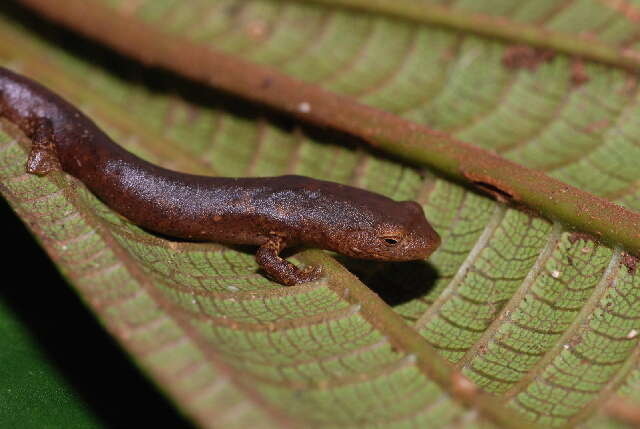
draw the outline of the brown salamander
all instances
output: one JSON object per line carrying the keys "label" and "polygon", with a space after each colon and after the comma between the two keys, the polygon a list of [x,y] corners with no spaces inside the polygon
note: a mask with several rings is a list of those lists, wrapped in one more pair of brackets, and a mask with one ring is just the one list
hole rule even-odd
{"label": "brown salamander", "polygon": [[318,278],[321,270],[317,267],[298,268],[278,255],[285,247],[301,245],[332,250],[352,257],[388,261],[401,261],[425,259],[440,245],[440,238],[426,219],[420,205],[411,201],[397,202],[384,196],[350,186],[294,175],[259,178],[237,178],[209,177],[179,173],[156,166],[137,157],[117,145],[88,118],[66,101],[39,84],[0,67],[0,115],[18,126],[33,142],[27,165],[28,173],[43,175],[55,170],[61,170],[77,178],[109,206],[136,224],[152,231],[184,239],[259,246],[256,259],[261,268],[278,282],[287,285],[310,281]]}

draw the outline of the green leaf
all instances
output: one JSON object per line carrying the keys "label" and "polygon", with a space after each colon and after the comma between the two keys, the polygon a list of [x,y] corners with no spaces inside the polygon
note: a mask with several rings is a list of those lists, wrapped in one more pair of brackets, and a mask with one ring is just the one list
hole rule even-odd
{"label": "green leaf", "polygon": [[[442,236],[443,245],[426,264],[345,263],[394,307],[386,305],[328,255],[308,250],[292,260],[326,266],[326,281],[285,289],[258,274],[251,252],[209,244],[176,242],[149,234],[109,210],[75,180],[61,174],[39,179],[23,172],[28,141],[4,121],[0,141],[0,178],[3,194],[106,328],[184,412],[202,426],[399,427],[417,426],[522,427],[527,421],[546,426],[612,427],[638,422],[640,304],[636,259],[621,249],[639,237],[609,238],[610,247],[572,229],[585,226],[567,216],[551,221],[497,202],[443,177],[449,167],[420,155],[411,166],[376,152],[345,136],[317,129],[170,74],[150,70],[14,12],[0,21],[0,62],[43,82],[75,103],[127,148],[156,163],[183,171],[227,175],[273,175],[293,172],[365,187],[398,199],[417,199]],[[503,17],[509,28],[557,32],[565,40],[581,42],[585,31],[610,50],[634,49],[633,3],[589,0],[558,2],[460,1],[445,11],[458,23],[439,22],[408,13],[404,1],[391,2],[204,1],[97,1],[84,11],[76,0],[55,6],[57,19],[71,23],[75,12],[108,16],[104,27],[137,22],[140,32],[125,35],[115,32],[93,35],[127,53],[150,52],[137,58],[207,81],[197,68],[222,51],[249,64],[267,64],[285,85],[281,98],[301,86],[276,74],[294,77],[390,113],[390,124],[402,119],[433,127],[577,187],[638,210],[637,83],[626,63],[603,65],[586,61],[600,58],[566,44],[548,44],[559,52],[528,70],[507,65],[518,37],[500,33],[495,40],[477,25],[476,12]],[[603,238],[624,221],[610,205],[571,190],[573,207],[588,213],[599,203]],[[543,213],[563,196],[545,194],[546,177],[533,175],[526,203]],[[329,104],[320,90],[310,114],[343,108]],[[221,77],[248,99],[259,98],[231,76]],[[187,40],[186,48],[205,47],[200,57],[174,48]],[[338,131],[348,131],[356,116],[341,116]],[[32,33],[33,21],[46,28],[39,34]],[[293,101],[282,108],[294,112],[299,103]],[[383,143],[388,151],[404,141]],[[167,51],[162,62],[150,53]],[[421,162],[432,167],[428,172],[414,166]],[[27,1],[41,8],[47,2]]]}
{"label": "green leaf", "polygon": [[31,342],[29,334],[17,318],[10,310],[3,299],[0,303],[0,335],[2,339],[2,351],[0,355],[2,366],[0,373],[0,425],[7,427],[22,427],[26,428],[45,427],[98,427],[97,423],[80,399],[76,397],[73,391],[41,354],[36,345]]}

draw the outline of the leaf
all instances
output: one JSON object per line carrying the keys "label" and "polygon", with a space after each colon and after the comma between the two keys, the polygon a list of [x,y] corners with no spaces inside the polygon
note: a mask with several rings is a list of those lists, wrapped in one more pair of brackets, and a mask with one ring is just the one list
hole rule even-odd
{"label": "leaf", "polygon": [[[29,341],[29,334],[25,332],[18,319],[9,309],[3,299],[0,303],[0,334],[2,338],[2,368],[0,375],[2,382],[0,393],[0,424],[6,427],[42,427],[46,425],[72,427],[96,427],[98,423],[87,410],[85,405],[75,394],[55,369],[51,367],[34,344]],[[44,408],[48,413],[41,412]]]}
{"label": "leaf", "polygon": [[[128,148],[157,163],[187,171],[229,175],[267,175],[295,172],[362,186],[400,199],[417,198],[443,237],[443,246],[426,265],[363,265],[350,267],[395,305],[393,312],[330,258],[316,251],[297,255],[301,262],[323,261],[329,274],[326,282],[283,290],[257,274],[250,254],[209,244],[178,243],[148,234],[117,216],[66,175],[38,179],[24,174],[25,140],[6,123],[0,163],[4,194],[69,279],[117,339],[185,412],[202,424],[321,426],[488,425],[523,427],[525,418],[545,426],[574,425],[605,427],[638,418],[638,290],[634,259],[617,246],[608,247],[571,230],[572,223],[552,222],[495,202],[441,177],[437,168],[427,174],[338,136],[292,122],[166,74],[150,73],[125,60],[110,68],[92,66],[88,59],[114,58],[93,45],[76,50],[74,57],[4,20],[0,60],[51,86],[82,108]],[[363,3],[364,11],[297,2],[261,1],[192,1],[104,1],[114,11],[112,26],[123,16],[159,31],[168,41],[180,40],[224,50],[242,59],[257,62],[421,124],[426,124],[550,174],[575,186],[636,208],[638,154],[634,142],[635,78],[615,67],[584,63],[589,81],[574,84],[575,61],[562,54],[532,70],[513,70],[502,64],[512,45],[476,36],[476,27],[462,34],[396,13],[391,17]],[[539,27],[549,25],[571,38],[572,16],[601,18],[588,7],[597,3],[613,10],[610,21],[592,25],[605,45],[622,46],[631,36],[630,17],[610,2],[592,0],[554,8],[553,2],[525,2],[502,13]],[[538,183],[529,183],[538,202],[547,199]],[[466,2],[459,2],[451,16],[468,16]],[[480,11],[501,10],[497,2],[472,2],[489,5]],[[180,65],[168,48],[165,63]],[[492,395],[477,392],[465,376]],[[139,49],[142,39],[133,37],[128,44]],[[625,220],[609,217],[610,229]],[[312,112],[328,107],[311,103]],[[149,51],[160,46],[147,39]]]}

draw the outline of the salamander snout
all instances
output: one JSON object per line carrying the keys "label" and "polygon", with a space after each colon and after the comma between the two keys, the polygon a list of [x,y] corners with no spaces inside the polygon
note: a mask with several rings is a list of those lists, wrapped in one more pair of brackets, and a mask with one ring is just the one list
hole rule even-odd
{"label": "salamander snout", "polygon": [[384,239],[389,248],[387,257],[391,260],[404,261],[425,259],[431,255],[439,246],[441,242],[440,237],[427,220],[424,214],[422,207],[417,203],[413,201],[400,202],[404,209],[404,216],[401,216],[400,221],[396,227],[399,233],[397,239]]}
{"label": "salamander snout", "polygon": [[407,233],[402,251],[403,256],[406,256],[407,260],[416,260],[428,258],[441,244],[441,238],[429,223],[423,215],[420,218],[416,219],[414,223],[407,229]]}

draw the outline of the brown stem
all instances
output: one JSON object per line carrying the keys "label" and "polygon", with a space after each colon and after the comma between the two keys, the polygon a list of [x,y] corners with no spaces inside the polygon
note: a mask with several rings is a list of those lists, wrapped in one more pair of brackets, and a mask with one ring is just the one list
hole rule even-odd
{"label": "brown stem", "polygon": [[604,406],[604,412],[610,416],[633,427],[640,427],[640,408],[625,398],[619,396],[615,396]]}

